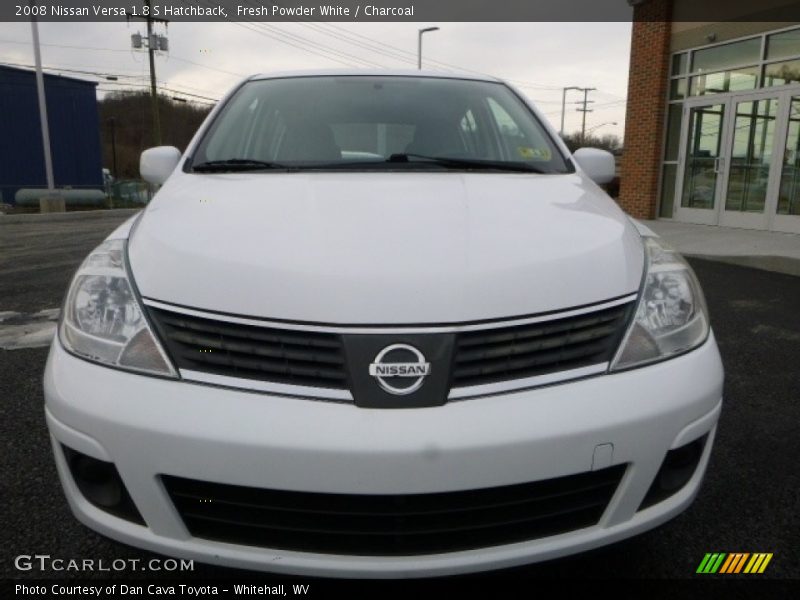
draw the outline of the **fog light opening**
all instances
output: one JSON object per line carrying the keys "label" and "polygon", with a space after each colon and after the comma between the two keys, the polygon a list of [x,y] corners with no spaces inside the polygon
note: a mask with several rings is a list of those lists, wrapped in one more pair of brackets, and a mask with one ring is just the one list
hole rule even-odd
{"label": "fog light opening", "polygon": [[668,498],[680,490],[687,484],[694,474],[701,458],[707,437],[705,435],[685,445],[668,452],[658,472],[639,509],[644,509]]}
{"label": "fog light opening", "polygon": [[72,469],[77,483],[83,494],[93,503],[103,507],[112,508],[119,505],[122,500],[122,486],[113,464],[104,462],[82,455],[77,455],[73,460],[73,465]]}
{"label": "fog light opening", "polygon": [[79,490],[86,500],[96,507],[115,516],[144,525],[144,521],[129,495],[114,464],[93,458],[62,445],[65,458],[74,481]]}

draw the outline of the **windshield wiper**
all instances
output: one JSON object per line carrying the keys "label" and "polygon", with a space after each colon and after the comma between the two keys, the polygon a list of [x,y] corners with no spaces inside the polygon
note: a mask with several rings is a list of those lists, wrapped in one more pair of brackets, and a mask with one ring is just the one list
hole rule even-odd
{"label": "windshield wiper", "polygon": [[279,163],[249,159],[245,159],[231,158],[233,159],[217,160],[203,162],[192,166],[192,171],[205,172],[227,172],[248,171],[274,169],[288,169],[288,167]]}
{"label": "windshield wiper", "polygon": [[461,169],[500,170],[519,172],[542,173],[548,172],[528,163],[472,159],[429,156],[412,153],[398,153],[392,155],[384,162],[391,163],[418,163],[428,162],[446,167]]}

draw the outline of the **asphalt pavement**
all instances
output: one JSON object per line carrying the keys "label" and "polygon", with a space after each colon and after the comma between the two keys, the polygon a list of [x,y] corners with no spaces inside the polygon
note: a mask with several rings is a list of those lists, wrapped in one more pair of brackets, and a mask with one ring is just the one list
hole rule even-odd
{"label": "asphalt pavement", "polygon": [[56,214],[0,215],[0,311],[15,311],[27,314],[59,306],[73,273],[91,249],[96,246],[119,225],[133,215],[136,210],[119,210],[95,211]]}
{"label": "asphalt pavement", "polygon": [[[722,263],[694,259],[690,261],[703,284],[726,371],[725,402],[706,479],[696,501],[684,514],[655,530],[609,547],[574,557],[493,573],[494,577],[599,578],[699,578],[694,572],[706,552],[770,552],[775,554],[762,578],[800,578],[800,434],[800,278]],[[87,581],[94,577],[178,577],[176,573],[118,573],[17,571],[13,565],[15,555],[44,553],[65,558],[145,558],[155,555],[114,542],[88,529],[72,517],[57,479],[44,420],[41,379],[48,349],[41,347],[0,351],[0,437],[4,451],[0,453],[0,496],[2,503],[0,570],[1,577],[72,577]],[[128,215],[116,214],[100,218],[29,225],[0,224],[0,311],[28,314],[58,306],[71,275],[86,253]],[[242,572],[195,563],[195,570],[183,578],[243,576]]]}

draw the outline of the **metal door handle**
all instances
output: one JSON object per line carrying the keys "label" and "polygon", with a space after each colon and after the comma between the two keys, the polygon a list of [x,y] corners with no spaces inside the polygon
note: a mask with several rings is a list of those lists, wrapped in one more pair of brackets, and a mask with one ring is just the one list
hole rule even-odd
{"label": "metal door handle", "polygon": [[720,157],[718,157],[714,159],[714,172],[715,174],[719,174],[721,173],[723,168],[724,168],[724,158]]}

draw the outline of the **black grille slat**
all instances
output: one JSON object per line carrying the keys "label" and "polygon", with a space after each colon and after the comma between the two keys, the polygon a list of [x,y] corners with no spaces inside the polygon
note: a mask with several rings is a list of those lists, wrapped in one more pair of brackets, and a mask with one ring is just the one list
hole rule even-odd
{"label": "black grille slat", "polygon": [[149,312],[178,368],[206,372],[225,376],[304,386],[347,390],[347,379],[344,354],[341,338],[338,334],[299,331],[239,324],[174,313],[160,309],[149,308]]}
{"label": "black grille slat", "polygon": [[[292,330],[281,330],[265,328],[258,326],[243,325],[192,317],[173,318],[165,311],[158,311],[163,323],[177,329],[186,329],[226,336],[231,338],[240,337],[244,339],[259,341],[281,345],[294,345],[303,347],[328,348],[335,351],[341,348],[341,343],[325,338],[334,337],[329,334],[311,334],[319,337],[303,336]],[[268,333],[271,331],[279,333]]]}
{"label": "black grille slat", "polygon": [[453,363],[454,367],[452,381],[452,388],[487,384],[532,377],[599,364],[610,361],[620,339],[633,303],[629,303],[589,313],[519,326],[463,332],[458,335]]}
{"label": "black grille slat", "polygon": [[342,357],[334,353],[327,353],[318,350],[306,351],[299,349],[284,349],[280,346],[240,342],[227,339],[223,340],[218,337],[190,334],[181,331],[177,331],[172,334],[172,340],[188,345],[195,345],[210,349],[224,350],[225,352],[244,355],[250,355],[301,361],[312,363],[322,362],[337,365],[342,365]]}
{"label": "black grille slat", "polygon": [[262,360],[248,357],[242,358],[237,357],[208,355],[201,358],[192,358],[183,353],[183,359],[199,365],[204,365],[221,372],[231,368],[240,375],[244,373],[261,373],[267,376],[271,374],[276,376],[285,375],[292,377],[337,381],[345,379],[344,374],[339,370],[323,368],[305,367],[295,361],[292,366],[288,366],[286,362]]}
{"label": "black grille slat", "polygon": [[539,367],[546,367],[553,364],[562,365],[573,361],[586,359],[588,357],[599,357],[591,362],[602,362],[603,351],[606,347],[602,344],[597,343],[586,346],[572,347],[561,346],[558,353],[533,353],[519,356],[512,354],[502,359],[497,359],[480,363],[476,366],[456,367],[459,377],[468,378],[482,376],[489,376],[499,373],[511,373]]}
{"label": "black grille slat", "polygon": [[529,338],[534,338],[542,336],[552,336],[575,330],[593,327],[614,321],[620,317],[622,311],[615,310],[611,313],[587,318],[583,315],[576,317],[570,317],[547,322],[506,328],[479,330],[465,333],[460,336],[459,343],[460,347],[482,346],[512,342],[516,342]]}
{"label": "black grille slat", "polygon": [[[610,326],[588,330],[571,331],[567,336],[553,336],[537,340],[520,343],[515,343],[511,349],[514,356],[519,356],[542,351],[561,348],[567,346],[589,342],[598,339],[602,339],[616,331],[616,327]],[[487,347],[466,351],[459,351],[455,360],[459,363],[464,363],[489,360],[509,356],[509,349],[507,345],[495,345],[491,347]]]}
{"label": "black grille slat", "polygon": [[166,489],[191,534],[201,538],[280,549],[341,554],[386,555],[414,555],[486,547],[523,541],[591,526],[599,521],[624,472],[625,466],[619,465],[611,468],[544,481],[477,490],[411,495],[374,495],[328,494],[261,489],[213,483],[162,475]]}

